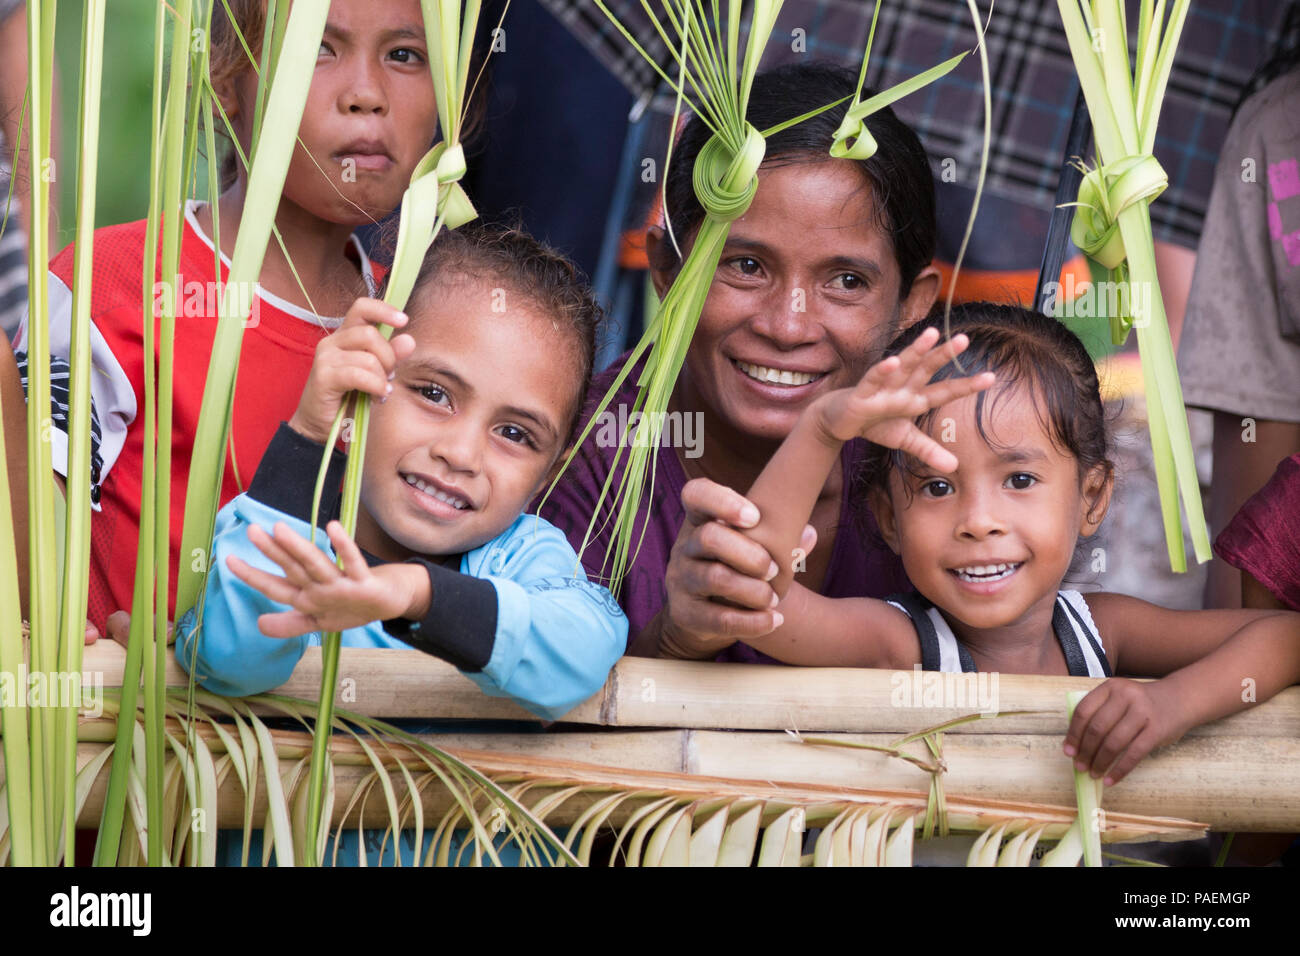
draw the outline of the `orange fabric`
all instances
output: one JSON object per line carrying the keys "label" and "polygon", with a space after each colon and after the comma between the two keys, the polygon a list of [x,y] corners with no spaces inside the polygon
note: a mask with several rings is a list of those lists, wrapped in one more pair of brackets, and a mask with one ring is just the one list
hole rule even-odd
{"label": "orange fabric", "polygon": [[[958,277],[954,298],[954,302],[984,301],[1031,306],[1035,296],[1038,277],[1038,270],[976,270],[964,267]],[[1063,285],[1068,285],[1067,277],[1072,276],[1075,287],[1092,280],[1086,260],[1081,254],[1064,263],[1060,278]],[[952,264],[936,259],[933,264],[940,272],[942,279],[940,298],[946,295],[952,276]]]}

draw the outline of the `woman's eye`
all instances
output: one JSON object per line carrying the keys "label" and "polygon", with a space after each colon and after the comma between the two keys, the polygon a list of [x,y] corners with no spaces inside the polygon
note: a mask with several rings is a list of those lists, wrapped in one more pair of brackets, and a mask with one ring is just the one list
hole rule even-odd
{"label": "woman's eye", "polygon": [[531,435],[528,431],[518,426],[512,425],[503,425],[500,430],[500,434],[509,441],[518,444],[525,444],[531,447],[536,447]]}
{"label": "woman's eye", "polygon": [[1007,485],[1016,490],[1026,490],[1038,481],[1034,476],[1026,473],[1016,473],[1007,478]]}
{"label": "woman's eye", "polygon": [[758,261],[752,257],[743,256],[732,260],[732,264],[738,271],[747,276],[755,275],[759,272],[761,267]]}
{"label": "woman's eye", "polygon": [[450,405],[450,400],[448,394],[439,386],[430,384],[419,387],[418,392],[427,400],[433,404],[438,405]]}
{"label": "woman's eye", "polygon": [[922,486],[921,491],[928,497],[937,498],[946,496],[952,492],[951,484],[946,481],[938,479],[934,479],[926,482]]}

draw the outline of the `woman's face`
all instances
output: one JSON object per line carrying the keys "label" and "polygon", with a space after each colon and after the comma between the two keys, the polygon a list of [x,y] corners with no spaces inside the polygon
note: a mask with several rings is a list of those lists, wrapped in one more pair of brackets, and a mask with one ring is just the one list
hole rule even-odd
{"label": "woman's face", "polygon": [[[758,191],[747,213],[732,225],[685,363],[681,393],[686,401],[745,436],[775,442],[789,434],[801,410],[819,394],[855,384],[866,371],[870,357],[901,328],[924,316],[934,301],[940,279],[930,266],[915,280],[908,295],[900,299],[900,274],[890,238],[877,220],[870,183],[851,160],[827,160],[760,167]],[[654,277],[662,295],[672,277],[658,272]]]}

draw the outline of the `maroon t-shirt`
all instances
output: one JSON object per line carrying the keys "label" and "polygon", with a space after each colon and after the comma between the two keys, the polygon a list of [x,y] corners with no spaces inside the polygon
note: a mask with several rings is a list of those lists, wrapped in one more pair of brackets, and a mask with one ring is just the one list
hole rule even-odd
{"label": "maroon t-shirt", "polygon": [[1214,550],[1228,563],[1250,574],[1283,603],[1294,610],[1300,610],[1300,453],[1282,461],[1270,481],[1245,503],[1214,543]]}
{"label": "maroon t-shirt", "polygon": [[[673,447],[657,448],[653,491],[642,498],[635,531],[645,534],[618,591],[618,599],[629,620],[629,642],[633,641],[665,605],[665,570],[684,516],[680,495],[687,478]],[[605,564],[615,512],[608,498],[602,510],[603,520],[584,551],[582,541],[618,450],[610,440],[601,441],[602,428],[598,423],[541,510],[541,515],[561,530],[580,554],[585,570],[592,579],[611,584]],[[831,557],[820,593],[828,597],[882,597],[911,589],[898,558],[884,544],[874,541],[875,523],[864,503],[855,522],[854,504],[845,493]],[[610,426],[602,429],[606,438],[617,434],[619,405],[634,406],[638,371],[631,372],[609,406]],[[592,383],[579,433],[623,366],[625,355]],[[840,461],[846,490],[867,446],[863,440],[846,443]],[[719,661],[777,663],[765,655],[739,642],[719,655]],[[611,489],[617,489],[630,449],[626,447]]]}

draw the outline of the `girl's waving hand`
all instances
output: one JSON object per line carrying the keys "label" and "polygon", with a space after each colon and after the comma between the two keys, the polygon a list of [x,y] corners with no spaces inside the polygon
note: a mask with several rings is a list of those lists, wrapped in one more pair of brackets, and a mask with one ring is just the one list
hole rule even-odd
{"label": "girl's waving hand", "polygon": [[816,422],[828,442],[838,449],[839,444],[859,436],[883,446],[899,449],[943,472],[953,472],[957,465],[954,455],[918,428],[914,420],[929,410],[986,389],[994,383],[995,376],[991,372],[930,383],[931,377],[966,348],[969,339],[960,333],[936,348],[940,333],[931,327],[900,353],[873,365],[854,388],[831,392],[817,407]]}
{"label": "girl's waving hand", "polygon": [[378,621],[402,617],[418,619],[426,612],[431,598],[428,573],[417,564],[384,564],[370,568],[359,548],[337,520],[326,526],[330,541],[343,563],[341,569],[322,550],[281,522],[276,524],[273,537],[255,525],[249,527],[248,539],[267,557],[284,571],[283,578],[258,569],[234,556],[227,557],[227,566],[240,580],[274,601],[291,609],[259,616],[258,623],[262,633],[270,637],[289,638],[312,632],[341,631]]}

